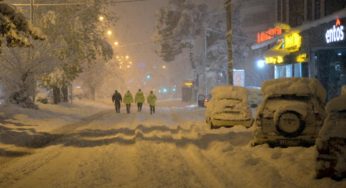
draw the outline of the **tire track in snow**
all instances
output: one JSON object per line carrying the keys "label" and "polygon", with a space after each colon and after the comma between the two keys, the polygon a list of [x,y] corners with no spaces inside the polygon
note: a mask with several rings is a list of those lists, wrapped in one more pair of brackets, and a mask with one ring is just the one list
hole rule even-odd
{"label": "tire track in snow", "polygon": [[136,145],[138,156],[137,168],[139,172],[138,176],[138,180],[137,184],[146,187],[204,187],[202,182],[194,172],[188,165],[184,159],[177,150],[176,146],[172,144],[169,145],[160,143],[155,144],[144,141],[139,141]]}
{"label": "tire track in snow", "polygon": [[[28,162],[23,164],[21,163],[21,159],[15,159],[6,161],[6,165],[2,165],[0,171],[0,185],[3,183],[6,185],[7,183],[11,184],[18,181],[24,177],[29,175],[36,171],[46,164],[50,161],[54,160],[56,157],[60,155],[61,150],[54,150],[54,151],[45,156],[42,157],[38,160],[36,160],[36,156]],[[107,110],[92,115],[84,118],[80,121],[76,123],[66,125],[52,131],[52,135],[60,135],[58,136],[48,137],[41,140],[35,140],[35,148],[31,148],[26,150],[27,153],[33,154],[37,153],[42,154],[38,152],[38,151],[51,144],[57,143],[62,140],[66,138],[68,134],[81,127],[85,126],[98,119],[102,118],[113,111]],[[19,167],[13,169],[12,164],[17,165],[22,165]],[[7,187],[7,186],[0,186],[3,187]]]}
{"label": "tire track in snow", "polygon": [[15,160],[19,163],[17,163],[13,166],[7,166],[7,168],[2,168],[0,171],[0,187],[8,187],[16,183],[30,175],[39,169],[44,166],[49,162],[53,160],[60,155],[59,151],[54,150],[48,153],[49,154],[45,153],[45,155],[40,154],[35,156],[28,161]]}

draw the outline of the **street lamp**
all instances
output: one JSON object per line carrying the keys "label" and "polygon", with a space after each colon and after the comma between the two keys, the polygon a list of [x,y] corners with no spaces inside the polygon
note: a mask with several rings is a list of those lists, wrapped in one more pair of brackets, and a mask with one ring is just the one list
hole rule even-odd
{"label": "street lamp", "polygon": [[110,30],[108,30],[107,33],[107,35],[111,36],[112,35],[112,31]]}
{"label": "street lamp", "polygon": [[99,21],[103,22],[105,19],[105,17],[103,16],[99,16],[99,19],[98,17]]}
{"label": "street lamp", "polygon": [[119,44],[118,40],[117,42],[116,40],[114,43],[115,46],[118,46]]}
{"label": "street lamp", "polygon": [[257,67],[260,69],[263,69],[265,65],[265,60],[261,59],[259,60],[257,60],[256,65],[257,63]]}

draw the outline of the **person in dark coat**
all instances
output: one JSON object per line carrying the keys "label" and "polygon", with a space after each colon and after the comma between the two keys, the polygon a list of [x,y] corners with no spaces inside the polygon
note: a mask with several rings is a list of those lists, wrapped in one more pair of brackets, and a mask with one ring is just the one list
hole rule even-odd
{"label": "person in dark coat", "polygon": [[112,97],[112,100],[115,105],[115,109],[117,113],[120,113],[120,109],[122,100],[122,97],[120,93],[116,90],[115,91]]}

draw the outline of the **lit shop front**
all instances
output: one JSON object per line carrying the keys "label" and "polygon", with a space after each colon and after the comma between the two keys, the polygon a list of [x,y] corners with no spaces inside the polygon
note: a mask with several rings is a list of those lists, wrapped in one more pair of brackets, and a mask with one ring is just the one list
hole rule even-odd
{"label": "lit shop front", "polygon": [[319,24],[315,27],[311,27],[311,28],[302,32],[303,37],[307,40],[303,43],[302,48],[309,50],[310,54],[309,72],[311,77],[314,77],[321,81],[321,82],[326,89],[328,94],[328,98],[332,98],[340,94],[342,85],[346,85],[346,21],[346,17],[340,17],[334,16],[330,21]]}
{"label": "lit shop front", "polygon": [[284,34],[282,38],[280,38],[272,48],[265,53],[265,60],[267,64],[275,65],[274,74],[274,78],[289,77],[308,77],[308,64],[309,60],[307,51],[301,50],[303,39],[299,31],[291,30]]}
{"label": "lit shop front", "polygon": [[317,20],[303,25],[297,28],[290,29],[278,36],[273,38],[268,43],[274,44],[271,49],[267,50],[264,54],[266,64],[274,65],[274,78],[291,77],[313,77],[318,79],[323,85],[326,88],[329,99],[340,94],[342,86],[346,84],[346,11],[344,12],[328,16],[320,20]]}

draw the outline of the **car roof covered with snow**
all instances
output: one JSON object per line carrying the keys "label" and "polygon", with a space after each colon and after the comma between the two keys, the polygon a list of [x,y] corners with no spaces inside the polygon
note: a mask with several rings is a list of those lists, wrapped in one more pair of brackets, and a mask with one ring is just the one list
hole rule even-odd
{"label": "car roof covered with snow", "polygon": [[324,102],[326,97],[326,91],[318,80],[313,78],[282,78],[278,79],[266,81],[265,81],[263,85],[262,86],[262,91],[265,97],[272,96],[292,95],[303,96],[313,96],[313,95],[318,97],[320,101]]}
{"label": "car roof covered with snow", "polygon": [[220,99],[225,99],[229,98],[234,99],[238,99],[242,101],[247,103],[248,97],[248,92],[246,88],[241,87],[237,86],[232,86],[228,85],[226,86],[219,86],[215,87],[212,91],[212,98],[217,100]]}

